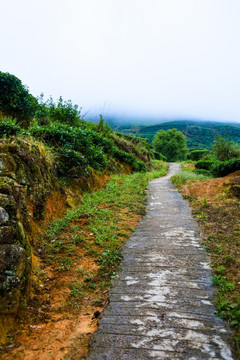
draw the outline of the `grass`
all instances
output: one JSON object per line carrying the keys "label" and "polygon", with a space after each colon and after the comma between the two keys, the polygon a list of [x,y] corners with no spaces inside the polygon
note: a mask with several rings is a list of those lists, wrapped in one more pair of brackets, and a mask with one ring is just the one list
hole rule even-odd
{"label": "grass", "polygon": [[172,183],[176,186],[179,187],[184,184],[188,181],[201,180],[208,178],[209,177],[201,174],[197,174],[196,171],[195,173],[193,168],[185,166],[183,162],[182,165],[182,170],[173,176],[171,178]]}
{"label": "grass", "polygon": [[[111,286],[111,279],[116,278],[116,271],[122,258],[121,248],[130,234],[134,229],[141,215],[145,214],[146,192],[148,182],[154,178],[162,176],[166,174],[168,168],[168,164],[157,161],[153,161],[154,170],[146,173],[137,173],[129,175],[116,175],[112,177],[101,191],[83,194],[81,205],[75,209],[67,212],[63,218],[52,223],[41,239],[41,246],[43,250],[45,261],[55,269],[62,273],[68,272],[72,274],[70,283],[67,284],[70,291],[68,298],[68,304],[75,308],[79,308],[82,298],[91,291],[100,294]],[[96,264],[88,272],[83,265],[79,265],[86,258],[88,263]]]}

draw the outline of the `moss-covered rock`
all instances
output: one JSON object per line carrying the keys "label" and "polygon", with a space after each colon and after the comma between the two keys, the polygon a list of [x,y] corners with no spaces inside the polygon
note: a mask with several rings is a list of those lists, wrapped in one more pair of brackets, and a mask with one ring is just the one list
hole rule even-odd
{"label": "moss-covered rock", "polygon": [[30,244],[33,221],[43,219],[46,205],[46,199],[52,190],[60,187],[54,175],[54,167],[48,152],[41,144],[31,140],[19,139],[13,137],[7,140],[2,140],[0,146],[0,314],[13,314],[17,312],[21,296],[24,296],[28,287],[28,281],[31,277],[32,261],[32,248]]}
{"label": "moss-covered rock", "polygon": [[19,304],[20,297],[21,285],[23,281],[23,274],[25,270],[27,258],[26,257],[26,251],[21,247],[17,245],[9,244],[0,245],[0,260],[1,258],[0,267],[0,295],[1,299],[0,306],[0,313],[13,313],[17,311]]}
{"label": "moss-covered rock", "polygon": [[9,221],[9,215],[5,209],[1,207],[0,208],[0,225],[4,225],[8,223]]}
{"label": "moss-covered rock", "polygon": [[0,245],[3,244],[11,244],[15,241],[13,228],[10,226],[1,226],[0,229]]}

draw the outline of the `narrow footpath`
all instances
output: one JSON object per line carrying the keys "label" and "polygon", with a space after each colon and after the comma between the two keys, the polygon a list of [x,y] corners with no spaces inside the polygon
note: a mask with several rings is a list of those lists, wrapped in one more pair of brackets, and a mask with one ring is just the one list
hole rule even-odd
{"label": "narrow footpath", "polygon": [[124,248],[124,259],[122,263],[122,268],[110,294],[110,302],[99,322],[99,328],[92,338],[88,360],[137,360],[160,359],[181,359],[188,360],[209,359],[216,360],[223,359],[228,360],[233,359],[229,343],[230,332],[223,321],[215,315],[215,308],[213,304],[214,288],[211,283],[211,272],[208,258],[205,252],[199,244],[200,237],[198,225],[192,217],[189,206],[169,180],[171,176],[179,170],[179,164],[171,164],[167,176],[151,181],[149,185],[147,213],[142,219],[134,233]]}

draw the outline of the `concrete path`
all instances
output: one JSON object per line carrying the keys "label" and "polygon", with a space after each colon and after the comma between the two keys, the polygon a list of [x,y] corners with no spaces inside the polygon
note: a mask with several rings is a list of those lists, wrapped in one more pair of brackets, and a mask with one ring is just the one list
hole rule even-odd
{"label": "concrete path", "polygon": [[87,360],[126,360],[173,359],[193,360],[198,359],[233,359],[229,344],[229,332],[222,321],[214,313],[215,309],[212,301],[214,289],[211,284],[211,274],[208,257],[199,244],[199,229],[192,217],[188,205],[168,179],[179,170],[179,164],[171,164],[168,176],[151,181],[149,187],[147,213],[142,219],[137,228],[124,248],[124,258],[119,276],[115,283],[110,295],[110,302],[99,323],[99,328],[92,338],[91,343],[91,350]]}

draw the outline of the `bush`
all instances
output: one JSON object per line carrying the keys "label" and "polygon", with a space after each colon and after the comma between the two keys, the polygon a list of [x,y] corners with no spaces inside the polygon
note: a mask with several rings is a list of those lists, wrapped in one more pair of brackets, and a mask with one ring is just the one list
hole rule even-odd
{"label": "bush", "polygon": [[59,148],[58,152],[60,156],[59,160],[57,162],[57,172],[59,176],[66,177],[78,177],[83,175],[83,173],[86,173],[87,169],[87,162],[84,156],[77,152],[76,151],[65,148]]}
{"label": "bush", "polygon": [[200,160],[204,157],[210,153],[210,151],[208,150],[195,150],[187,154],[187,160],[195,161],[199,161]]}
{"label": "bush", "polygon": [[212,167],[211,172],[214,177],[222,177],[234,172],[238,170],[240,170],[240,159],[233,159],[225,162],[221,162],[215,163],[216,164]]}
{"label": "bush", "polygon": [[154,150],[153,157],[154,155],[154,159],[163,161],[167,161],[166,157],[160,153],[155,151]]}
{"label": "bush", "polygon": [[221,136],[218,136],[213,146],[213,152],[217,159],[221,161],[227,161],[233,158],[237,158],[240,157],[240,149],[233,141],[229,141]]}
{"label": "bush", "polygon": [[53,122],[58,121],[64,124],[74,125],[78,125],[78,124],[80,120],[80,110],[78,110],[78,105],[73,105],[71,101],[72,100],[64,101],[63,102],[63,98],[60,96],[58,100],[57,104],[54,103],[52,98],[51,98],[47,101],[46,106],[48,109],[48,115],[49,119]]}
{"label": "bush", "polygon": [[24,125],[28,125],[30,120],[34,117],[34,115],[37,105],[37,101],[28,91],[27,87],[22,84],[21,80],[13,75],[6,73],[0,72],[0,111],[5,115],[15,118],[19,121]]}
{"label": "bush", "polygon": [[16,124],[15,120],[13,120],[10,118],[4,118],[6,119],[1,119],[0,124],[0,137],[6,136],[7,137],[19,134],[21,132],[21,128]]}
{"label": "bush", "polygon": [[195,169],[194,172],[195,173],[199,175],[202,175],[208,177],[212,177],[211,171],[209,170],[199,169]]}
{"label": "bush", "polygon": [[40,125],[48,125],[52,122],[60,122],[64,124],[68,124],[72,126],[79,126],[83,120],[80,116],[81,110],[78,110],[78,105],[73,105],[71,101],[72,100],[64,101],[61,96],[60,96],[56,105],[51,96],[45,103],[43,99],[44,95],[41,93],[38,99],[38,103],[35,114],[36,119]]}
{"label": "bush", "polygon": [[211,169],[213,165],[216,161],[217,160],[213,161],[215,160],[201,160],[195,163],[195,168],[198,169],[211,170]]}
{"label": "bush", "polygon": [[115,145],[114,150],[113,157],[124,163],[125,163],[129,164],[132,170],[135,171],[146,171],[146,167],[145,163],[137,158],[134,154],[125,152],[126,151],[121,150],[117,147]]}
{"label": "bush", "polygon": [[[103,137],[102,135],[90,130],[84,130],[79,128],[71,127],[65,124],[57,123],[51,123],[53,124],[42,126],[35,126],[29,130],[30,134],[45,141],[49,145],[55,148],[63,157],[70,158],[70,151],[78,152],[86,159],[86,164],[96,169],[103,169],[107,167],[108,160],[106,155],[110,156],[130,165],[133,171],[146,171],[146,166],[144,162],[140,160],[133,154],[125,152],[115,146],[112,140]],[[75,153],[72,153],[75,160],[76,158]]]}
{"label": "bush", "polygon": [[35,126],[29,130],[30,134],[45,141],[48,145],[53,146],[59,153],[59,150],[64,157],[64,153],[63,149],[67,150],[69,155],[69,150],[73,151],[78,152],[85,157],[87,164],[96,169],[102,169],[106,167],[107,163],[107,159],[105,153],[105,149],[111,151],[111,144],[108,139],[104,140],[101,136],[89,130],[85,131],[79,128],[71,127],[65,124],[57,123],[53,123],[46,126]]}

